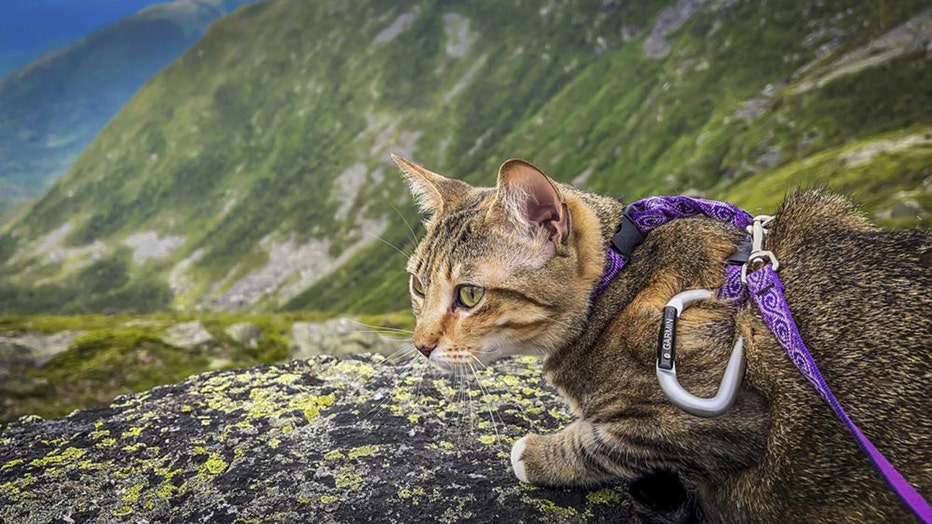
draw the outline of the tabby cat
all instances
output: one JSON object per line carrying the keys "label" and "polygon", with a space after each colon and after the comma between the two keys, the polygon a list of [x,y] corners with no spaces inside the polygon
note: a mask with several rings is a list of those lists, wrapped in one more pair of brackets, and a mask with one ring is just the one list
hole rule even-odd
{"label": "tabby cat", "polygon": [[[526,161],[509,160],[499,168],[497,188],[476,188],[392,156],[403,171],[421,209],[428,215],[425,235],[408,262],[413,309],[417,319],[413,343],[436,367],[447,370],[517,354],[542,355],[545,375],[566,400],[577,419],[561,431],[545,435],[529,434],[514,444],[511,463],[520,481],[545,486],[580,486],[620,479],[637,481],[670,474],[684,486],[702,519],[729,522],[908,522],[912,516],[884,482],[850,434],[784,354],[752,304],[739,309],[723,301],[711,299],[684,311],[676,331],[678,381],[690,392],[706,398],[714,394],[737,335],[746,340],[747,370],[742,388],[729,412],[717,418],[701,418],[685,413],[665,399],[655,377],[656,344],[662,309],[669,299],[683,290],[722,286],[724,261],[734,251],[743,234],[729,225],[704,218],[677,219],[652,231],[606,290],[593,301],[593,293],[606,265],[606,248],[622,217],[622,202],[555,182]],[[767,247],[779,256],[786,296],[805,341],[837,397],[863,431],[925,498],[932,496],[932,410],[929,402],[932,358],[932,238],[926,230],[883,232],[868,224],[847,200],[823,191],[805,191],[788,196],[771,228]]]}

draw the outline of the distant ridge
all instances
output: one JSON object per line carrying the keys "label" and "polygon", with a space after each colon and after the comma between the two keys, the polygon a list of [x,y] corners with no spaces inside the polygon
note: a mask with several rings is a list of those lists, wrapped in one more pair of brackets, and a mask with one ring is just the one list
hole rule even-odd
{"label": "distant ridge", "polygon": [[6,207],[34,196],[47,184],[65,173],[80,153],[106,124],[144,83],[197,41],[214,20],[250,0],[178,0],[146,7],[136,14],[107,26],[69,45],[49,52],[23,67],[0,77],[0,213]]}

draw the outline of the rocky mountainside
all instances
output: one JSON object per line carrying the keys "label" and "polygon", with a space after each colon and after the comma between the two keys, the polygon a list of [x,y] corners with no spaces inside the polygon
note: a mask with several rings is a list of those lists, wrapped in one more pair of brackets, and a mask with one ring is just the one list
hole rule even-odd
{"label": "rocky mountainside", "polygon": [[502,373],[480,372],[467,383],[432,376],[423,369],[396,369],[377,356],[343,360],[319,357],[282,365],[203,374],[176,385],[159,387],[140,395],[119,398],[108,408],[76,412],[65,418],[47,421],[29,416],[0,430],[0,522],[597,522],[631,520],[632,504],[625,485],[605,486],[590,490],[544,489],[520,484],[510,470],[509,445],[525,433],[556,430],[569,420],[554,392],[541,384],[540,370],[528,359],[501,363]]}
{"label": "rocky mountainside", "polygon": [[440,172],[488,186],[501,160],[515,156],[527,158],[558,179],[630,200],[651,194],[691,193],[731,200],[753,211],[773,210],[788,187],[825,183],[853,196],[876,222],[889,227],[929,226],[932,207],[932,43],[932,12],[925,1],[827,3],[808,0],[685,0],[640,2],[592,1],[505,5],[474,1],[440,3],[428,1],[332,3],[269,0],[241,9],[212,26],[203,39],[145,86],[83,153],[70,172],[0,232],[0,313],[104,311],[316,309],[373,313],[407,307],[403,254],[420,222],[388,154],[396,151]]}
{"label": "rocky mountainside", "polygon": [[142,85],[198,40],[213,21],[250,0],[176,0],[147,7],[136,14],[113,23],[71,44],[48,53],[36,60],[0,78],[0,213],[6,207],[35,196],[46,186],[67,171],[81,152]]}

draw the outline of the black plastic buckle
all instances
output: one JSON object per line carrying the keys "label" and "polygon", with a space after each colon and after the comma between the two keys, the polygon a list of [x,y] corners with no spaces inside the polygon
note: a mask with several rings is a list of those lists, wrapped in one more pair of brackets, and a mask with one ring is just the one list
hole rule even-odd
{"label": "black plastic buckle", "polygon": [[622,220],[612,239],[611,243],[614,249],[626,260],[630,257],[634,249],[643,242],[645,236],[640,230],[631,218],[626,210],[622,217]]}

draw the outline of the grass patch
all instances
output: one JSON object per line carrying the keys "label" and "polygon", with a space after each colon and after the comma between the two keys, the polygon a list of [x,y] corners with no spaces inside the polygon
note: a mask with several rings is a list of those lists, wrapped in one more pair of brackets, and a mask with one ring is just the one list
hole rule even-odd
{"label": "grass patch", "polygon": [[[23,333],[49,334],[64,331],[84,331],[65,352],[58,354],[40,368],[16,361],[7,367],[8,374],[0,378],[0,424],[28,414],[37,414],[46,418],[62,416],[74,410],[106,406],[118,395],[145,391],[157,385],[179,382],[190,376],[211,370],[246,367],[281,362],[287,359],[292,326],[297,321],[319,321],[328,318],[326,314],[314,312],[293,312],[280,314],[178,314],[160,313],[148,315],[121,314],[117,315],[41,316],[0,317],[0,335]],[[199,320],[214,338],[214,342],[193,350],[174,347],[162,341],[164,331],[175,324]],[[408,312],[358,317],[359,321],[370,325],[409,329],[413,327],[413,318]],[[238,343],[224,332],[231,325],[244,322],[255,324],[263,333],[254,345]]]}

